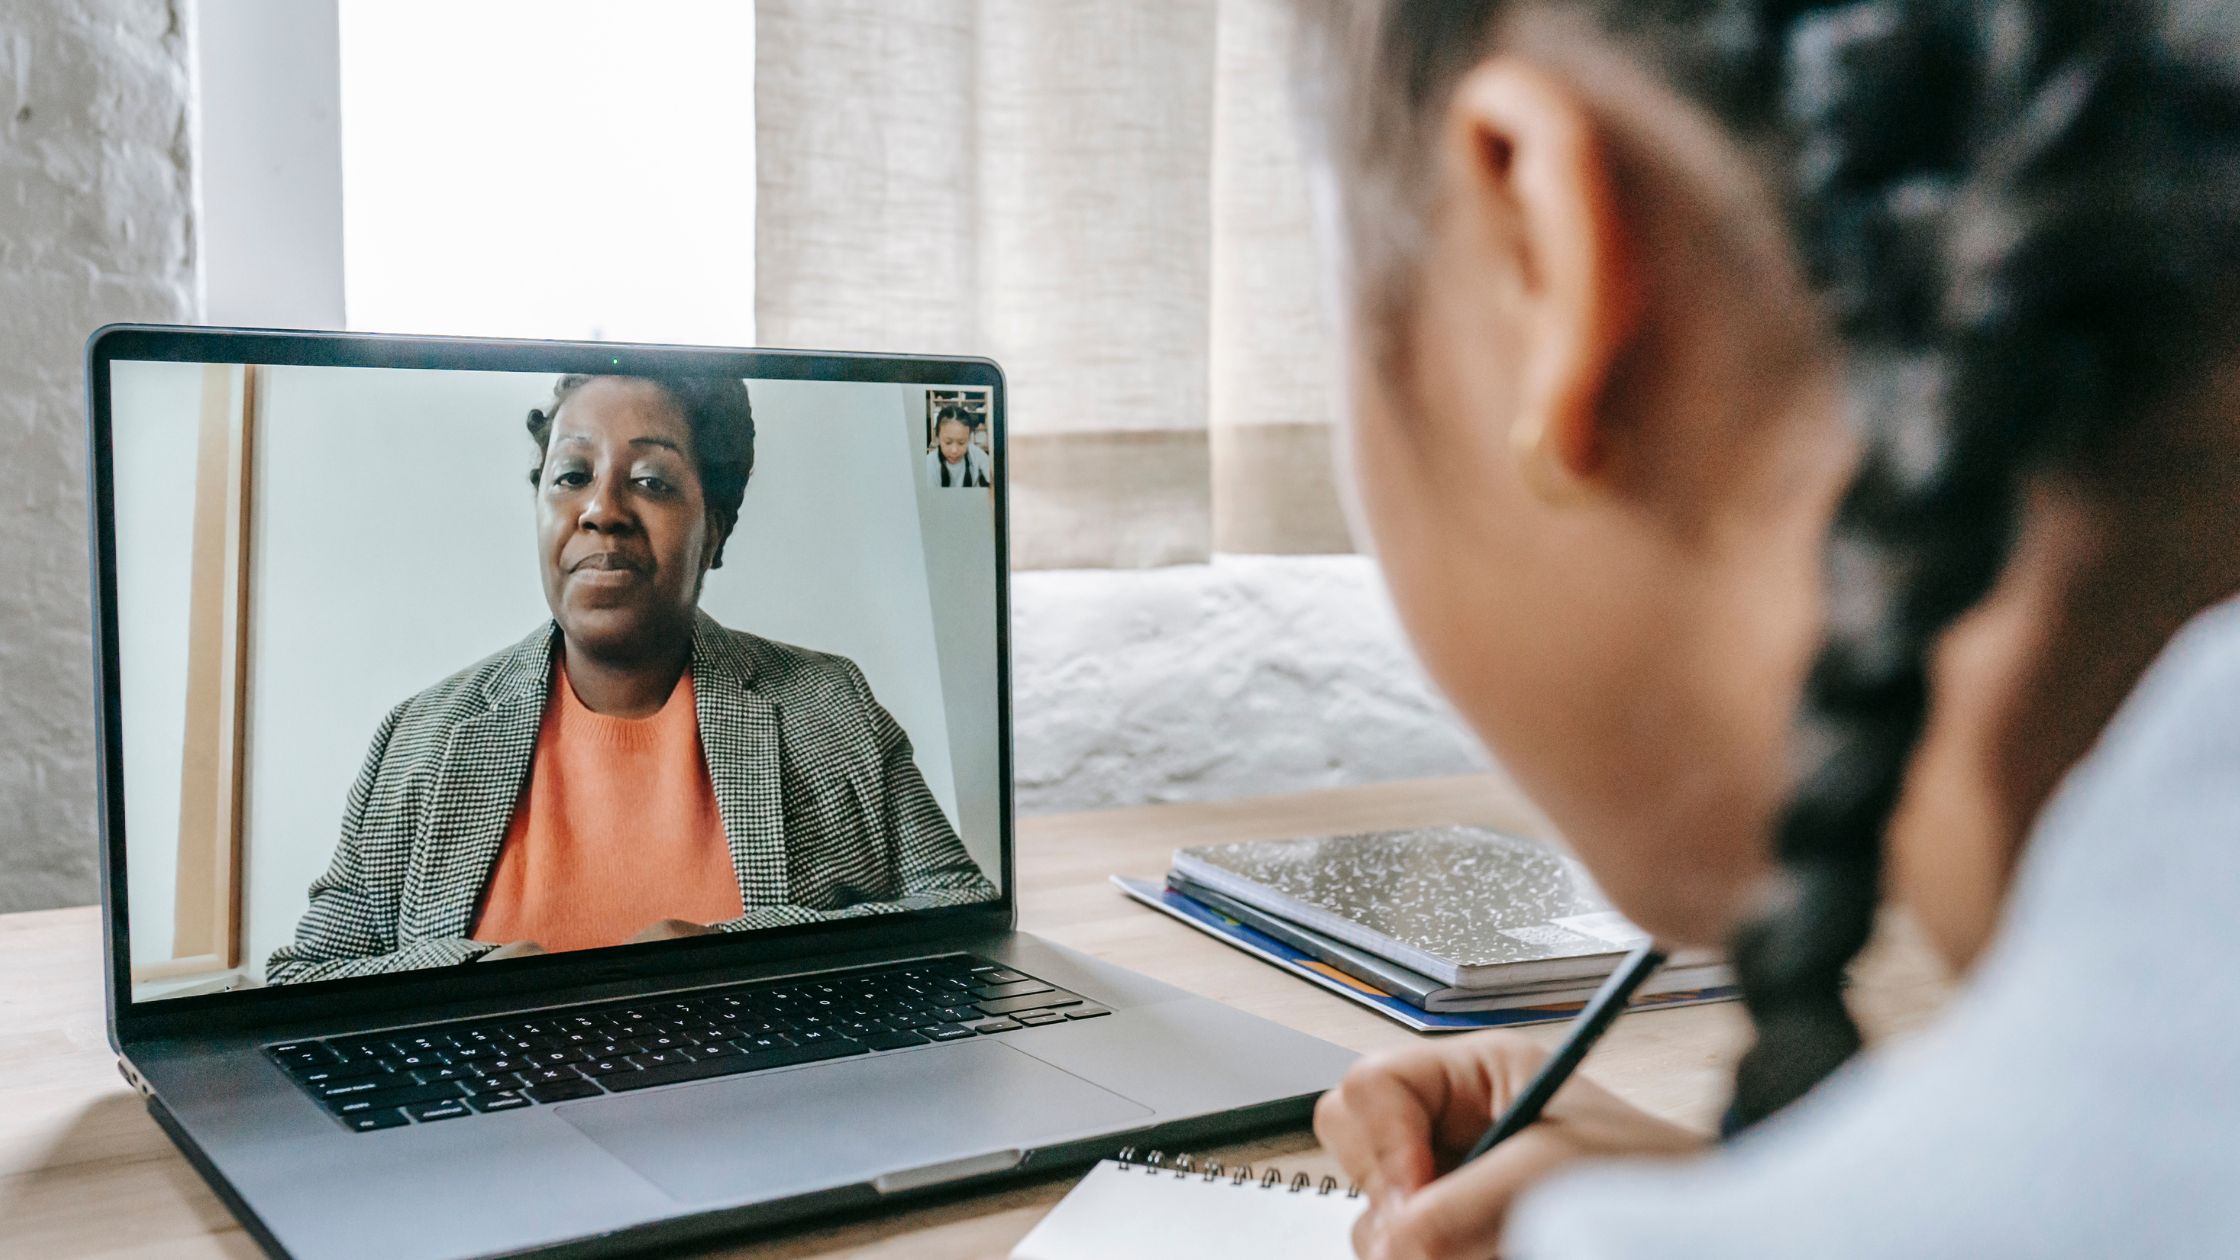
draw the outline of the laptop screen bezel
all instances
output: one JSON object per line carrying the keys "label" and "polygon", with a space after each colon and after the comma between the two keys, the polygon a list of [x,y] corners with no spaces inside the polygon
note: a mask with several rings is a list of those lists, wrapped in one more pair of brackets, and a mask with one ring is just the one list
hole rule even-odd
{"label": "laptop screen bezel", "polygon": [[[108,1023],[112,1043],[285,1023],[311,1024],[335,1018],[509,997],[542,1003],[569,1000],[569,995],[739,967],[900,944],[935,944],[1008,929],[1016,922],[1007,502],[1007,392],[1001,368],[987,358],[774,350],[623,343],[515,340],[114,324],[96,331],[87,342],[89,516],[101,867]],[[133,1002],[131,986],[110,405],[110,365],[124,361],[570,373],[680,371],[756,379],[976,386],[991,389],[997,641],[1000,896],[989,902],[650,944],[626,945],[511,960],[501,966],[439,968],[306,984]]]}

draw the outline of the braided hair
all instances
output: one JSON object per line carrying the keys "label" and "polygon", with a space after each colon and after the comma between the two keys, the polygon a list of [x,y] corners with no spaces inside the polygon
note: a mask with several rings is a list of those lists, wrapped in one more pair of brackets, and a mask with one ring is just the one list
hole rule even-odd
{"label": "braided hair", "polygon": [[[737,520],[754,463],[755,430],[750,399],[744,382],[737,378],[672,375],[647,375],[627,378],[647,381],[661,389],[682,414],[691,433],[694,461],[706,504],[719,529],[710,568],[721,567],[723,549]],[[556,379],[551,400],[544,408],[530,408],[524,425],[538,448],[539,463],[528,472],[532,487],[538,486],[553,424],[570,395],[601,376],[571,372]]]}
{"label": "braided hair", "polygon": [[1862,1043],[1842,998],[1843,973],[1868,939],[1881,894],[1882,838],[1929,711],[1928,659],[1942,633],[1986,596],[2005,568],[2028,481],[2051,470],[2087,476],[2132,419],[2217,348],[2240,245],[2240,66],[2209,29],[2211,6],[2105,0],[1301,0],[1310,66],[1301,85],[1342,170],[1382,176],[1351,187],[1355,256],[1373,300],[1396,301],[1430,195],[1428,128],[1462,75],[1498,44],[1503,20],[1523,8],[1579,12],[1760,153],[1812,282],[1846,344],[1850,401],[1865,450],[1826,541],[1829,615],[1794,718],[1792,788],[1774,823],[1775,874],[1729,944],[1757,1038],[1738,1066],[1730,1133],[1784,1108],[1850,1057]]}

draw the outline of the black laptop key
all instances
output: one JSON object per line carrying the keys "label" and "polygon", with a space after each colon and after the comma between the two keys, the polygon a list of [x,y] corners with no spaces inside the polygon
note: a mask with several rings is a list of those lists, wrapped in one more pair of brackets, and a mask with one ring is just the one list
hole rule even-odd
{"label": "black laptop key", "polygon": [[533,1085],[521,1091],[527,1097],[539,1103],[553,1103],[598,1095],[602,1092],[599,1084],[580,1078]]}
{"label": "black laptop key", "polygon": [[1047,993],[1033,994],[976,1003],[977,1009],[987,1016],[1006,1015],[1022,1011],[1083,1004],[1083,998],[1060,990]]}
{"label": "black laptop key", "polygon": [[977,1036],[971,1029],[955,1023],[943,1023],[922,1028],[918,1030],[922,1035],[936,1041],[957,1040]]}
{"label": "black laptop key", "polygon": [[1014,1020],[1000,1017],[987,1019],[969,1026],[977,1033],[990,1034],[1017,1030],[1024,1025]]}
{"label": "black laptop key", "polygon": [[1111,1014],[1110,1009],[1099,1006],[1084,1005],[1066,1008],[1062,1012],[1066,1019],[1075,1020],[1082,1020]]}
{"label": "black laptop key", "polygon": [[1065,1016],[1059,1011],[1044,1010],[1024,1012],[1015,1017],[1020,1024],[1032,1027],[1064,1022]]}
{"label": "black laptop key", "polygon": [[282,1065],[293,1071],[302,1072],[328,1067],[338,1062],[339,1056],[326,1047],[313,1045],[275,1056]]}
{"label": "black laptop key", "polygon": [[861,1042],[833,1038],[808,1045],[801,1045],[770,1050],[757,1050],[742,1056],[748,1070],[759,1070],[797,1065],[866,1053],[867,1047]]}
{"label": "black laptop key", "polygon": [[1020,973],[999,967],[974,968],[972,978],[977,982],[984,985],[1014,983],[1030,979]]}
{"label": "black laptop key", "polygon": [[463,1100],[453,1099],[409,1106],[404,1110],[416,1120],[424,1123],[462,1117],[473,1113]]}
{"label": "black laptop key", "polygon": [[928,1038],[913,1031],[903,1030],[895,1030],[872,1034],[862,1039],[863,1043],[873,1050],[891,1050],[930,1043]]}
{"label": "black laptop key", "polygon": [[606,1088],[617,1093],[689,1081],[709,1079],[750,1070],[748,1055],[736,1055],[691,1062],[672,1062],[638,1071],[602,1078]]}
{"label": "black laptop key", "polygon": [[477,1096],[495,1093],[515,1091],[523,1082],[517,1073],[502,1073],[470,1078],[467,1083],[470,1090]]}
{"label": "black laptop key", "polygon": [[314,1093],[321,1098],[330,1100],[350,1096],[370,1094],[409,1078],[397,1078],[385,1073],[352,1077],[340,1078],[321,1083],[314,1087]]}
{"label": "black laptop key", "polygon": [[409,1074],[414,1081],[424,1084],[456,1080],[470,1080],[479,1075],[478,1070],[470,1066],[449,1066],[417,1069]]}
{"label": "black laptop key", "polygon": [[367,1111],[342,1117],[344,1124],[354,1131],[365,1132],[401,1126],[408,1122],[402,1109],[392,1107]]}
{"label": "black laptop key", "polygon": [[623,1058],[593,1060],[577,1066],[579,1071],[585,1076],[596,1079],[639,1070],[637,1065]]}
{"label": "black laptop key", "polygon": [[1034,980],[1021,980],[1016,982],[989,984],[973,991],[981,1000],[996,1000],[1037,993],[1053,992],[1053,987]]}
{"label": "black laptop key", "polygon": [[377,1107],[386,1106],[410,1105],[459,1098],[465,1094],[465,1088],[456,1082],[439,1082],[425,1085],[404,1084],[399,1087],[371,1093],[357,1099],[346,1097],[332,1101],[344,1105],[357,1101],[366,1101]]}
{"label": "black laptop key", "polygon": [[476,1112],[491,1112],[524,1108],[533,1105],[531,1099],[519,1091],[507,1090],[475,1095],[465,1100]]}

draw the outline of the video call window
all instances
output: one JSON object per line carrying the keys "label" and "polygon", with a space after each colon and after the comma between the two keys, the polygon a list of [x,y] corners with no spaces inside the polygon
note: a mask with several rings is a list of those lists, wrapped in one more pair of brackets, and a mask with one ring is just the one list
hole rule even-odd
{"label": "video call window", "polygon": [[966,446],[990,423],[989,391],[904,384],[117,361],[110,382],[129,950],[135,1000],[468,965],[548,953],[970,904],[997,898],[1001,866],[996,540],[990,495],[951,495],[927,474],[944,408],[970,412]]}
{"label": "video call window", "polygon": [[981,387],[931,387],[925,392],[926,449],[926,480],[930,487],[945,489],[988,489],[993,472],[994,458],[990,418],[992,414],[992,392]]}

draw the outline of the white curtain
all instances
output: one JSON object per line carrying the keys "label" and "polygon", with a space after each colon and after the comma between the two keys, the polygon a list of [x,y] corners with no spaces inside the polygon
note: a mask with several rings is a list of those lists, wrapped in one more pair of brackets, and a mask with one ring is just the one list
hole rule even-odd
{"label": "white curtain", "polygon": [[1283,79],[1288,34],[1274,0],[759,0],[757,11],[757,326],[766,345],[989,354],[1008,372],[1015,560],[1021,567],[1133,567],[1202,560],[1213,551],[1350,551],[1332,487],[1328,435],[1330,373],[1316,294],[1316,260]]}

